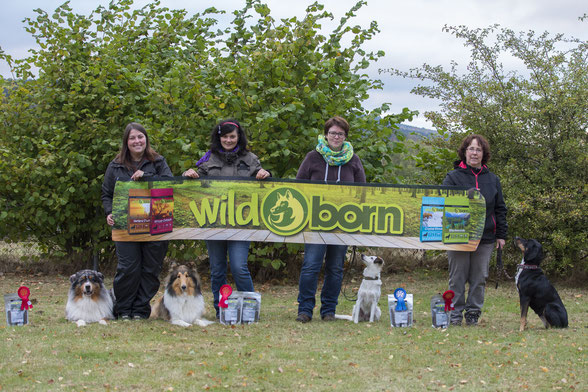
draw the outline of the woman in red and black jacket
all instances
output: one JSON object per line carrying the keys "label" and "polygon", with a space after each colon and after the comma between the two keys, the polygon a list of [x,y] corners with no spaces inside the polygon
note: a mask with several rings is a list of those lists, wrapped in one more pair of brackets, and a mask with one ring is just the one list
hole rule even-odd
{"label": "woman in red and black jacket", "polygon": [[[459,160],[454,163],[455,169],[448,173],[442,184],[471,187],[479,190],[485,198],[486,204],[486,217],[484,231],[478,248],[474,252],[448,251],[449,267],[449,289],[454,291],[455,295],[453,302],[455,307],[451,314],[451,325],[461,325],[464,310],[467,325],[477,325],[483,307],[485,286],[489,270],[489,262],[494,248],[500,248],[504,246],[507,233],[507,226],[506,217],[507,211],[502,192],[500,181],[497,176],[488,169],[486,165],[490,158],[490,145],[483,136],[473,134],[466,137],[458,150]],[[469,284],[467,300],[465,294],[465,283]]]}

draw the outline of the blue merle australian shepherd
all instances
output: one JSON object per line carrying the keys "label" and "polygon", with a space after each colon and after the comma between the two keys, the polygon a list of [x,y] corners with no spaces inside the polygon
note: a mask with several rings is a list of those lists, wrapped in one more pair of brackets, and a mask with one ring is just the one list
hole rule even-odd
{"label": "blue merle australian shepherd", "polygon": [[92,323],[97,322],[107,326],[106,320],[113,319],[113,302],[114,298],[112,291],[106,289],[104,285],[104,277],[102,273],[92,270],[82,270],[70,276],[70,282],[71,284],[65,311],[66,319],[75,323],[79,326],[84,326],[88,323]]}

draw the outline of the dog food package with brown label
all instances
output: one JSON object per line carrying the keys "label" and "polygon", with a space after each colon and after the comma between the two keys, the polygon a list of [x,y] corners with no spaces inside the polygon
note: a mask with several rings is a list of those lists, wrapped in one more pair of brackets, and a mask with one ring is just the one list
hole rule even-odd
{"label": "dog food package with brown label", "polygon": [[235,292],[229,296],[226,301],[227,306],[226,308],[220,307],[220,311],[219,320],[221,324],[230,325],[241,324],[241,304],[242,296]]}
{"label": "dog food package with brown label", "polygon": [[261,304],[261,295],[256,292],[242,292],[241,313],[241,320],[242,324],[249,324],[254,323],[259,321]]}
{"label": "dog food package with brown label", "polygon": [[150,233],[150,225],[151,193],[149,189],[129,189],[128,204],[128,233],[132,235],[135,234],[146,234]]}
{"label": "dog food package with brown label", "polygon": [[20,326],[28,324],[28,309],[21,310],[22,301],[16,293],[12,293],[10,294],[5,294],[4,298],[6,317],[7,326]]}
{"label": "dog food package with brown label", "polygon": [[445,198],[445,205],[443,219],[443,243],[456,244],[467,244],[469,241],[469,233],[468,229],[470,218],[469,199],[465,196],[454,196]]}
{"label": "dog food package with brown label", "polygon": [[394,327],[411,327],[413,323],[413,294],[406,294],[405,302],[406,310],[400,311],[396,311],[397,303],[398,302],[394,295],[395,294],[388,294],[388,301],[389,311],[391,326]]}
{"label": "dog food package with brown label", "polygon": [[151,235],[154,235],[172,232],[173,228],[173,217],[174,207],[173,188],[164,188],[162,189],[151,189],[151,222],[150,231]]}

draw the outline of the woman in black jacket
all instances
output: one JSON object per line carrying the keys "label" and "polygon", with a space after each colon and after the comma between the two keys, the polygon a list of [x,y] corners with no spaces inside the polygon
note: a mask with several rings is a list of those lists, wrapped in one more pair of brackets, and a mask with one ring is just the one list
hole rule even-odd
{"label": "woman in black jacket", "polygon": [[[118,260],[117,269],[113,284],[116,301],[114,307],[114,316],[124,320],[135,319],[147,319],[150,314],[150,301],[157,292],[160,284],[159,277],[167,250],[168,245],[167,241],[131,242],[116,241],[115,245]],[[158,154],[151,148],[148,136],[143,126],[137,123],[129,123],[126,128],[123,135],[121,150],[107,168],[102,187],[102,193],[101,197],[106,216],[107,223],[112,227],[115,223],[112,214],[112,205],[115,184],[117,180],[137,180],[143,177],[158,176],[172,177],[173,175],[163,156]]]}
{"label": "woman in black jacket", "polygon": [[[455,295],[453,302],[455,307],[451,314],[451,325],[461,325],[464,310],[467,325],[477,325],[484,302],[485,285],[489,270],[489,263],[494,247],[500,248],[504,246],[507,233],[507,226],[506,217],[507,209],[503,198],[501,185],[498,177],[489,170],[486,165],[490,158],[490,145],[483,136],[473,134],[466,137],[463,141],[458,151],[460,160],[455,162],[453,171],[449,172],[443,182],[444,185],[455,185],[471,187],[478,189],[484,197],[486,202],[486,217],[483,235],[476,251],[471,252],[453,251],[448,251],[449,267],[449,289],[454,291]],[[465,295],[465,283],[469,283],[467,301]]]}

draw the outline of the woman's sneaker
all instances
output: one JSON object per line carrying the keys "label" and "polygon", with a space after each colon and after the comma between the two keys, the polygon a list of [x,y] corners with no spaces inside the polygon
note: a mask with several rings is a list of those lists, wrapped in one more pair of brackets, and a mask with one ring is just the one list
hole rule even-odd
{"label": "woman's sneaker", "polygon": [[478,320],[480,315],[480,313],[476,312],[470,312],[465,314],[466,325],[469,326],[475,326],[478,324]]}

